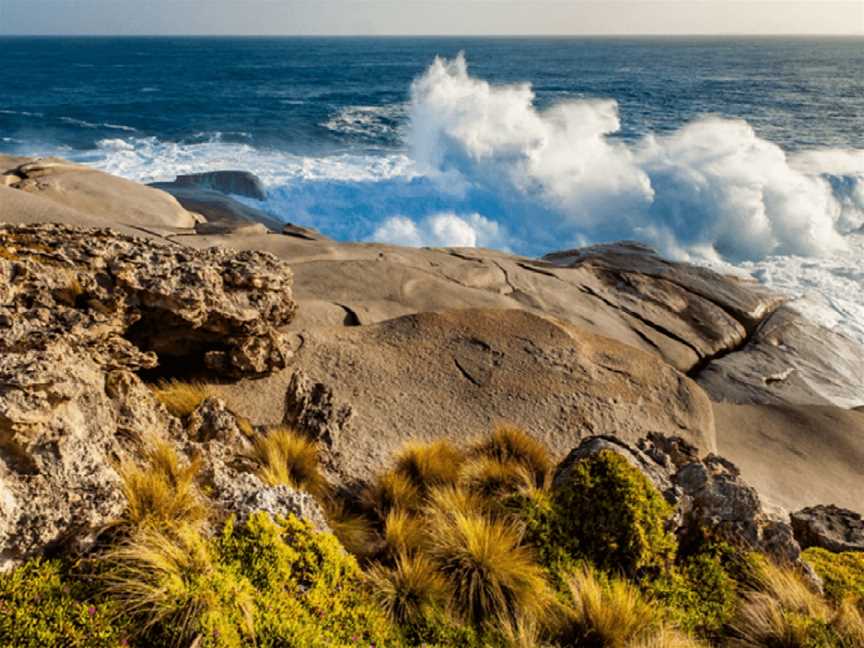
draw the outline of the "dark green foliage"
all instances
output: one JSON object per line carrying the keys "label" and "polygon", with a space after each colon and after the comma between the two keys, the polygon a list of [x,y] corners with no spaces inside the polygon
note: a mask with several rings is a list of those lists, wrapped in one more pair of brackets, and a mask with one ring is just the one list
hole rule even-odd
{"label": "dark green foliage", "polygon": [[0,575],[0,647],[39,648],[54,646],[93,648],[122,646],[126,636],[126,623],[116,618],[116,611],[109,603],[97,602],[91,591],[69,574],[66,567],[59,560],[45,561],[35,559],[8,573]]}

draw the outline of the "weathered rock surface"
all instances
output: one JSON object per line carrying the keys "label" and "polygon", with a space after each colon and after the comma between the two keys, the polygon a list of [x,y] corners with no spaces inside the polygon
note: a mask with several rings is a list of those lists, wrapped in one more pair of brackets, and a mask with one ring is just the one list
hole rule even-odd
{"label": "weathered rock surface", "polygon": [[18,178],[7,185],[18,190],[36,195],[77,211],[90,218],[98,219],[103,226],[118,224],[148,228],[192,228],[199,219],[186,210],[170,195],[143,185],[54,158],[28,160],[22,163],[20,158],[8,158],[0,156],[0,173],[4,173],[7,178]]}
{"label": "weathered rock surface", "polygon": [[154,368],[159,356],[163,361],[182,360],[190,370],[197,364],[226,375],[262,374],[285,366],[291,352],[276,329],[289,323],[296,307],[291,295],[291,273],[286,266],[269,255],[213,249],[199,252],[151,243],[147,240],[120,236],[108,230],[80,229],[60,225],[0,226],[0,332],[0,351],[18,353],[31,349],[43,349],[60,340],[99,356],[102,365],[133,369]]}
{"label": "weathered rock surface", "polygon": [[602,451],[612,451],[622,456],[645,475],[675,508],[676,514],[672,521],[679,536],[685,539],[708,531],[713,535],[762,550],[780,560],[794,562],[799,560],[800,548],[793,535],[791,527],[783,520],[771,517],[764,509],[757,491],[742,480],[736,467],[728,460],[712,453],[700,459],[698,449],[679,437],[652,434],[633,444],[614,437],[586,438],[556,469],[554,485],[560,487],[567,482],[569,472],[578,461]]}
{"label": "weathered rock surface", "polygon": [[257,200],[266,200],[266,190],[260,179],[252,172],[237,170],[220,170],[215,171],[191,174],[178,175],[173,184],[179,187],[194,187],[216,191],[226,194],[231,194],[248,197]]}
{"label": "weathered rock surface", "polygon": [[831,505],[822,505],[803,509],[792,514],[791,518],[792,526],[796,538],[803,548],[820,547],[833,552],[858,551],[864,551],[864,522],[861,515],[852,511]]}
{"label": "weathered rock surface", "polygon": [[864,400],[864,364],[861,347],[855,342],[839,333],[814,324],[789,307],[782,307],[761,323],[748,343],[740,350],[713,361],[698,375],[698,381],[714,400],[745,404],[833,405],[849,408],[861,405]]}
{"label": "weathered rock surface", "polygon": [[651,432],[679,434],[706,451],[714,450],[713,422],[709,400],[692,381],[651,355],[563,323],[522,311],[468,310],[412,315],[374,325],[303,332],[291,369],[260,380],[245,380],[233,385],[213,385],[213,389],[237,412],[257,423],[293,422],[330,444],[326,456],[332,470],[345,479],[366,479],[379,472],[406,441],[447,437],[461,442],[483,432],[502,419],[524,427],[562,456],[584,436],[606,433],[634,440]]}
{"label": "weathered rock surface", "polygon": [[[124,236],[102,229],[74,228],[62,225],[0,225],[0,534],[0,563],[8,564],[57,545],[73,550],[87,548],[101,528],[119,514],[124,504],[114,463],[149,435],[176,435],[176,425],[134,372],[153,367],[172,354],[190,364],[207,362],[230,375],[257,374],[284,366],[288,353],[275,328],[290,321],[294,307],[290,290],[290,271],[271,256],[216,250],[200,252]],[[223,430],[230,419],[212,408],[193,418],[196,443],[207,443],[212,430]],[[221,459],[214,451],[211,464]]]}
{"label": "weathered rock surface", "polygon": [[756,487],[766,505],[792,511],[820,504],[831,503],[864,513],[864,412],[847,410],[829,406],[741,405],[714,402],[718,452],[735,463],[748,483]]}
{"label": "weathered rock surface", "polygon": [[172,183],[152,183],[151,187],[161,190],[172,196],[186,209],[202,216],[207,222],[195,225],[197,233],[209,234],[214,233],[225,234],[257,224],[264,226],[264,233],[271,230],[279,231],[283,224],[261,210],[247,205],[227,195],[214,190],[185,186],[177,186]]}

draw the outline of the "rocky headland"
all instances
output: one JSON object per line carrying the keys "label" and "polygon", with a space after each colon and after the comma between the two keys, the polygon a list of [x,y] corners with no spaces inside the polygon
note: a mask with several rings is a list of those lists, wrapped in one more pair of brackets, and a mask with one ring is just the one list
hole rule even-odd
{"label": "rocky headland", "polygon": [[[231,196],[260,199],[264,187],[245,171],[201,174],[147,187],[57,159],[0,158],[0,559],[8,578],[61,561],[89,560],[87,569],[109,571],[107,589],[86,593],[107,634],[97,641],[79,620],[43,642],[0,622],[2,645],[232,645],[350,645],[352,635],[362,645],[543,645],[592,646],[704,645],[864,646],[864,637],[843,629],[864,597],[864,524],[864,350],[837,332],[817,326],[758,283],[667,260],[634,241],[561,251],[534,260],[486,249],[414,249],[371,243],[339,243],[304,227],[284,224]],[[307,598],[323,586],[310,575],[282,574],[301,583],[295,599],[278,601],[302,628],[285,629],[253,603],[181,623],[168,616],[142,625],[135,609],[122,627],[112,627],[111,606],[135,603],[135,588],[118,586],[118,569],[128,584],[142,560],[130,567],[130,551],[164,528],[152,523],[154,501],[188,505],[170,519],[173,541],[189,550],[188,517],[198,542],[214,542],[208,575],[232,561],[233,576],[258,592],[217,597],[276,597],[233,551],[256,552],[253,539],[277,531],[312,546],[322,570],[343,570],[355,591],[344,605],[344,630],[316,630],[314,615],[332,613]],[[517,551],[533,584],[499,584],[487,603],[458,599],[443,540],[466,530],[437,509],[442,485],[465,497],[442,508],[462,514],[466,497],[487,497],[511,507],[479,516]],[[552,622],[528,604],[526,591],[607,592],[601,572],[625,576],[642,588],[638,595],[678,610],[654,629],[618,642],[600,637],[587,613],[563,612]],[[819,612],[793,611],[819,622],[824,643],[750,643],[741,616],[757,598],[752,582],[787,578],[809,592]],[[365,599],[368,588],[404,593],[410,569],[427,560],[443,593],[393,611],[393,596]],[[767,558],[758,578],[737,575],[720,545]],[[161,485],[141,503],[141,474],[169,474]],[[411,524],[433,528],[431,544],[404,538]],[[0,605],[27,608],[8,583],[0,587]],[[361,563],[363,571],[328,544],[331,530]],[[858,566],[858,576],[839,576],[832,554]],[[315,457],[299,474],[282,465],[302,455]],[[712,583],[695,577],[696,564],[717,566]],[[728,588],[728,600],[704,602],[710,589]],[[666,632],[685,643],[646,643]],[[74,629],[77,640],[53,644]]]}

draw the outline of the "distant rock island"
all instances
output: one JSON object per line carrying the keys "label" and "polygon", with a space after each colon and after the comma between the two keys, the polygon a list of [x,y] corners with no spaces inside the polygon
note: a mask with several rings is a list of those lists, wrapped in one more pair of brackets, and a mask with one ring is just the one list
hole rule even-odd
{"label": "distant rock island", "polygon": [[409,248],[373,243],[341,243],[303,226],[282,223],[237,198],[263,198],[261,181],[247,171],[219,171],[146,186],[61,160],[0,157],[0,554],[4,569],[0,584],[2,645],[387,646],[864,646],[864,350],[851,340],[802,317],[783,297],[751,281],[664,259],[638,242],[621,242],[550,253],[538,259],[475,248]]}

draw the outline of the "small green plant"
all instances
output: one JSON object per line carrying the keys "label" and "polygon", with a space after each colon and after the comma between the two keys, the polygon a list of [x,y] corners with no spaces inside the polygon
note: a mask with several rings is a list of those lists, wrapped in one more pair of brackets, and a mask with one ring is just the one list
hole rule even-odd
{"label": "small green plant", "polygon": [[833,553],[821,548],[813,547],[803,552],[803,559],[812,566],[819,576],[823,579],[826,596],[837,604],[847,598],[864,602],[864,552],[855,552]]}
{"label": "small green plant", "polygon": [[151,388],[156,398],[163,404],[170,414],[181,419],[187,417],[194,412],[209,395],[208,389],[205,385],[195,382],[185,382],[173,379],[160,382]]}
{"label": "small green plant", "polygon": [[317,444],[289,427],[279,426],[268,430],[267,434],[257,436],[253,442],[252,458],[259,466],[258,475],[264,482],[274,486],[284,485],[303,490],[317,496],[323,496],[327,490],[327,483],[320,471]]}
{"label": "small green plant", "polygon": [[0,575],[0,646],[20,648],[43,648],[49,646],[59,646],[79,648],[114,648],[124,643],[129,635],[128,621],[112,603],[97,598],[92,588],[87,587],[82,580],[69,573],[69,566],[58,560],[47,561],[34,559],[11,571]]}
{"label": "small green plant", "polygon": [[122,491],[128,501],[122,523],[131,528],[147,525],[160,526],[183,524],[192,525],[202,523],[209,515],[209,508],[196,483],[196,478],[200,469],[200,461],[185,462],[168,441],[156,439],[145,450],[142,464],[127,460],[121,463],[118,470],[122,483]]}
{"label": "small green plant", "polygon": [[603,450],[572,465],[567,482],[554,490],[551,510],[546,518],[551,527],[545,530],[545,541],[556,545],[558,554],[582,557],[604,570],[619,570],[630,576],[662,571],[674,561],[677,545],[675,537],[665,528],[672,515],[672,509],[646,477],[622,457],[614,452]]}

